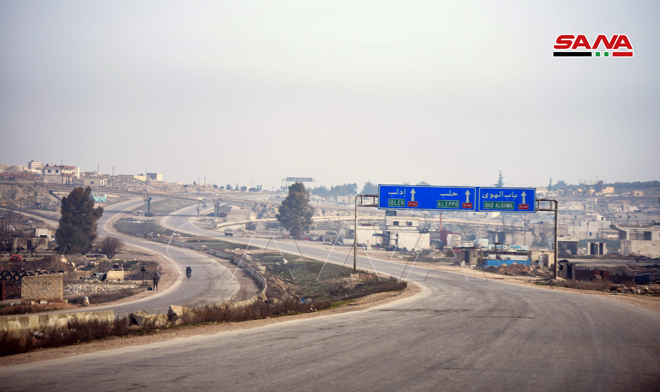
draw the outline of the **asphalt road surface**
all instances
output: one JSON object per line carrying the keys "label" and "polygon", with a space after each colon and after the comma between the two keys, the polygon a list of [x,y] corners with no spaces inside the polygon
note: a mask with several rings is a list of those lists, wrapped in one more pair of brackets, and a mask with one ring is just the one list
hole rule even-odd
{"label": "asphalt road surface", "polygon": [[[231,275],[231,271],[217,262],[215,258],[190,250],[138,238],[110,231],[113,223],[122,212],[143,204],[143,199],[133,200],[128,201],[108,206],[99,222],[99,235],[120,237],[126,243],[143,249],[148,252],[161,254],[177,267],[179,274],[175,276],[169,275],[163,275],[161,283],[168,279],[176,280],[170,289],[151,297],[121,305],[95,308],[96,309],[111,309],[118,313],[132,312],[143,309],[152,314],[166,314],[170,305],[193,306],[208,303],[219,303],[229,299],[240,290],[239,281]],[[190,279],[185,277],[185,269],[188,265],[192,267],[194,273]]]}
{"label": "asphalt road surface", "polygon": [[[548,290],[433,271],[426,279],[427,270],[414,267],[407,279],[423,284],[423,291],[417,296],[364,311],[305,320],[292,321],[258,328],[176,340],[0,369],[0,384],[5,391],[46,390],[84,390],[107,391],[141,389],[151,390],[310,391],[601,391],[652,391],[660,389],[660,314],[621,303],[606,297]],[[358,266],[397,276],[409,274],[402,265],[360,257]],[[304,254],[326,257],[329,250],[300,243]],[[345,248],[329,255],[330,262],[343,263],[347,254]],[[278,241],[279,248],[292,253],[297,249],[291,241]],[[175,218],[169,224],[181,224],[183,218]],[[248,242],[248,238],[233,237],[235,241]]]}
{"label": "asphalt road surface", "polygon": [[[119,315],[123,315],[137,311],[144,310],[152,314],[166,314],[170,305],[194,306],[201,304],[222,302],[229,299],[240,290],[239,280],[232,276],[233,269],[229,270],[217,262],[215,258],[190,250],[138,238],[116,232],[112,228],[113,223],[125,212],[143,204],[143,200],[139,198],[110,205],[104,209],[104,213],[98,223],[98,235],[118,237],[124,242],[151,254],[160,254],[175,266],[177,274],[166,274],[162,276],[160,286],[164,285],[167,280],[173,280],[172,285],[167,289],[146,298],[118,305],[111,305],[86,308],[81,308],[77,311],[102,310],[112,310]],[[190,279],[185,277],[185,266],[192,266],[193,274]],[[151,280],[152,276],[146,276],[147,281]]]}
{"label": "asphalt road surface", "polygon": [[[274,390],[301,391],[438,391],[656,391],[660,383],[660,319],[657,313],[643,310],[600,297],[552,291],[464,277],[450,274],[436,273],[426,279],[422,293],[414,297],[365,311],[307,320],[300,320],[253,329],[203,336],[0,369],[0,384],[5,391],[47,390],[84,390],[107,391],[141,389],[154,390],[229,390],[253,391]],[[424,276],[416,271],[409,277],[421,281]]]}

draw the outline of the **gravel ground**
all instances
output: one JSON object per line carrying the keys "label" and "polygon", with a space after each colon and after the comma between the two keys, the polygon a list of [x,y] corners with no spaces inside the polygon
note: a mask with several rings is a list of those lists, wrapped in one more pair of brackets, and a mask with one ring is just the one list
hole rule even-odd
{"label": "gravel ground", "polygon": [[66,285],[64,288],[64,295],[85,295],[95,293],[105,292],[109,292],[121,290],[138,288],[140,286],[136,284],[113,284],[98,282],[90,282],[88,283],[81,283]]}

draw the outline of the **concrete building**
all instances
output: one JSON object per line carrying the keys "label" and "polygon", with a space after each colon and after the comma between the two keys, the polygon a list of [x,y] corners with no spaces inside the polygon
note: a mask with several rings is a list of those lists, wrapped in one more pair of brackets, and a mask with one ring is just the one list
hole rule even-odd
{"label": "concrete building", "polygon": [[529,230],[517,230],[513,231],[487,231],[487,238],[490,244],[494,244],[496,243],[510,245],[528,245],[532,243],[534,239],[533,231]]}
{"label": "concrete building", "polygon": [[615,212],[614,217],[614,221],[620,224],[627,225],[631,224],[642,225],[646,225],[651,224],[659,218],[658,210],[653,209],[642,211],[635,207],[634,210],[626,211]]}
{"label": "concrete building", "polygon": [[428,230],[420,230],[419,225],[419,218],[399,216],[389,216],[385,218],[386,224],[382,234],[383,238],[382,242],[383,246],[394,246],[400,249],[406,249],[410,251],[414,250],[417,251],[431,248],[431,236]]}
{"label": "concrete building", "polygon": [[554,255],[554,251],[550,250],[532,250],[528,253],[530,254],[530,258],[532,262],[544,267],[548,267],[549,268],[554,265],[555,260]]}
{"label": "concrete building", "polygon": [[619,239],[621,243],[621,254],[625,256],[631,255],[637,255],[655,258],[660,257],[660,226],[622,226],[612,225],[611,227],[619,232]]}
{"label": "concrete building", "polygon": [[415,217],[395,216],[386,216],[385,221],[385,225],[389,227],[390,226],[411,227],[418,228],[420,219]]}
{"label": "concrete building", "polygon": [[558,253],[561,255],[572,255],[574,256],[578,254],[578,249],[579,239],[564,238],[558,240]]}
{"label": "concrete building", "polygon": [[581,220],[573,219],[572,225],[567,225],[568,233],[574,237],[584,239],[592,239],[601,238],[604,236],[603,231],[610,227],[611,222],[604,217],[596,213],[595,216],[585,216],[579,219]]}
{"label": "concrete building", "polygon": [[33,160],[28,163],[28,169],[33,170],[37,170],[42,171],[44,167],[44,164],[41,162],[33,161]]}
{"label": "concrete building", "polygon": [[587,254],[590,255],[603,255],[607,254],[607,250],[606,243],[604,242],[594,242],[591,241],[587,242]]}
{"label": "concrete building", "polygon": [[120,265],[115,263],[110,270],[109,269],[106,273],[105,281],[123,281],[125,278],[125,273],[124,268]]}
{"label": "concrete building", "polygon": [[397,249],[405,249],[409,251],[417,251],[426,249],[430,249],[430,233],[421,233],[417,230],[405,230],[405,228],[398,229],[390,227],[383,233],[383,246],[396,246]]}
{"label": "concrete building", "polygon": [[37,227],[39,228],[34,228],[25,230],[24,232],[28,235],[33,238],[41,238],[46,239],[49,241],[53,240],[52,234],[52,230],[46,227]]}
{"label": "concrete building", "polygon": [[43,181],[46,182],[56,184],[70,184],[80,177],[80,169],[74,166],[58,165],[51,165],[47,165],[43,167]]}
{"label": "concrete building", "polygon": [[367,245],[369,246],[382,245],[383,235],[381,230],[374,226],[358,226],[357,231],[357,239],[358,245]]}
{"label": "concrete building", "polygon": [[160,173],[147,173],[146,176],[146,180],[156,181],[161,182],[163,181],[163,175]]}
{"label": "concrete building", "polygon": [[106,186],[106,181],[104,178],[100,177],[83,177],[82,182],[83,186],[91,186],[89,187],[95,186],[99,186],[103,187]]}
{"label": "concrete building", "polygon": [[60,166],[62,170],[62,173],[66,175],[71,175],[76,179],[80,178],[80,170],[78,167],[72,166],[71,166],[64,165]]}

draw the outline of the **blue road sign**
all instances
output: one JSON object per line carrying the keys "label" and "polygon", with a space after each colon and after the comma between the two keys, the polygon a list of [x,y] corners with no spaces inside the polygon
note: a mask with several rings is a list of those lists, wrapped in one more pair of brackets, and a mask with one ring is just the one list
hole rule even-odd
{"label": "blue road sign", "polygon": [[378,208],[394,210],[399,209],[474,211],[486,212],[490,211],[535,213],[535,188],[506,188],[482,187],[432,186],[390,185],[379,185],[379,201]]}
{"label": "blue road sign", "polygon": [[456,187],[434,186],[388,185],[379,185],[379,209],[405,209],[438,210],[475,211],[476,207],[475,200],[479,190],[475,187]]}
{"label": "blue road sign", "polygon": [[477,207],[477,211],[525,212],[528,213],[535,212],[535,188],[509,188],[479,187],[479,198]]}

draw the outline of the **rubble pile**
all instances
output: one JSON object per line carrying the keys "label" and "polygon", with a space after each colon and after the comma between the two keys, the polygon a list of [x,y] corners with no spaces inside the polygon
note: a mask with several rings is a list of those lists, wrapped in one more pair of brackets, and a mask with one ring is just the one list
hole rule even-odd
{"label": "rubble pile", "polygon": [[94,282],[92,283],[78,283],[74,284],[66,285],[63,290],[65,295],[83,295],[96,293],[103,292],[108,292],[129,289],[134,289],[140,287],[135,284],[116,284],[100,283]]}
{"label": "rubble pile", "polygon": [[520,264],[512,264],[510,265],[502,265],[497,269],[497,273],[501,274],[514,276],[519,275],[529,275],[529,269],[527,266]]}
{"label": "rubble pile", "polygon": [[619,286],[613,286],[610,290],[614,292],[628,294],[658,294],[658,290],[652,290],[648,288],[650,287],[644,286],[638,286],[630,287],[621,285]]}
{"label": "rubble pile", "polygon": [[531,273],[535,276],[547,277],[552,275],[552,272],[550,268],[541,266],[537,266],[537,267],[532,269]]}

